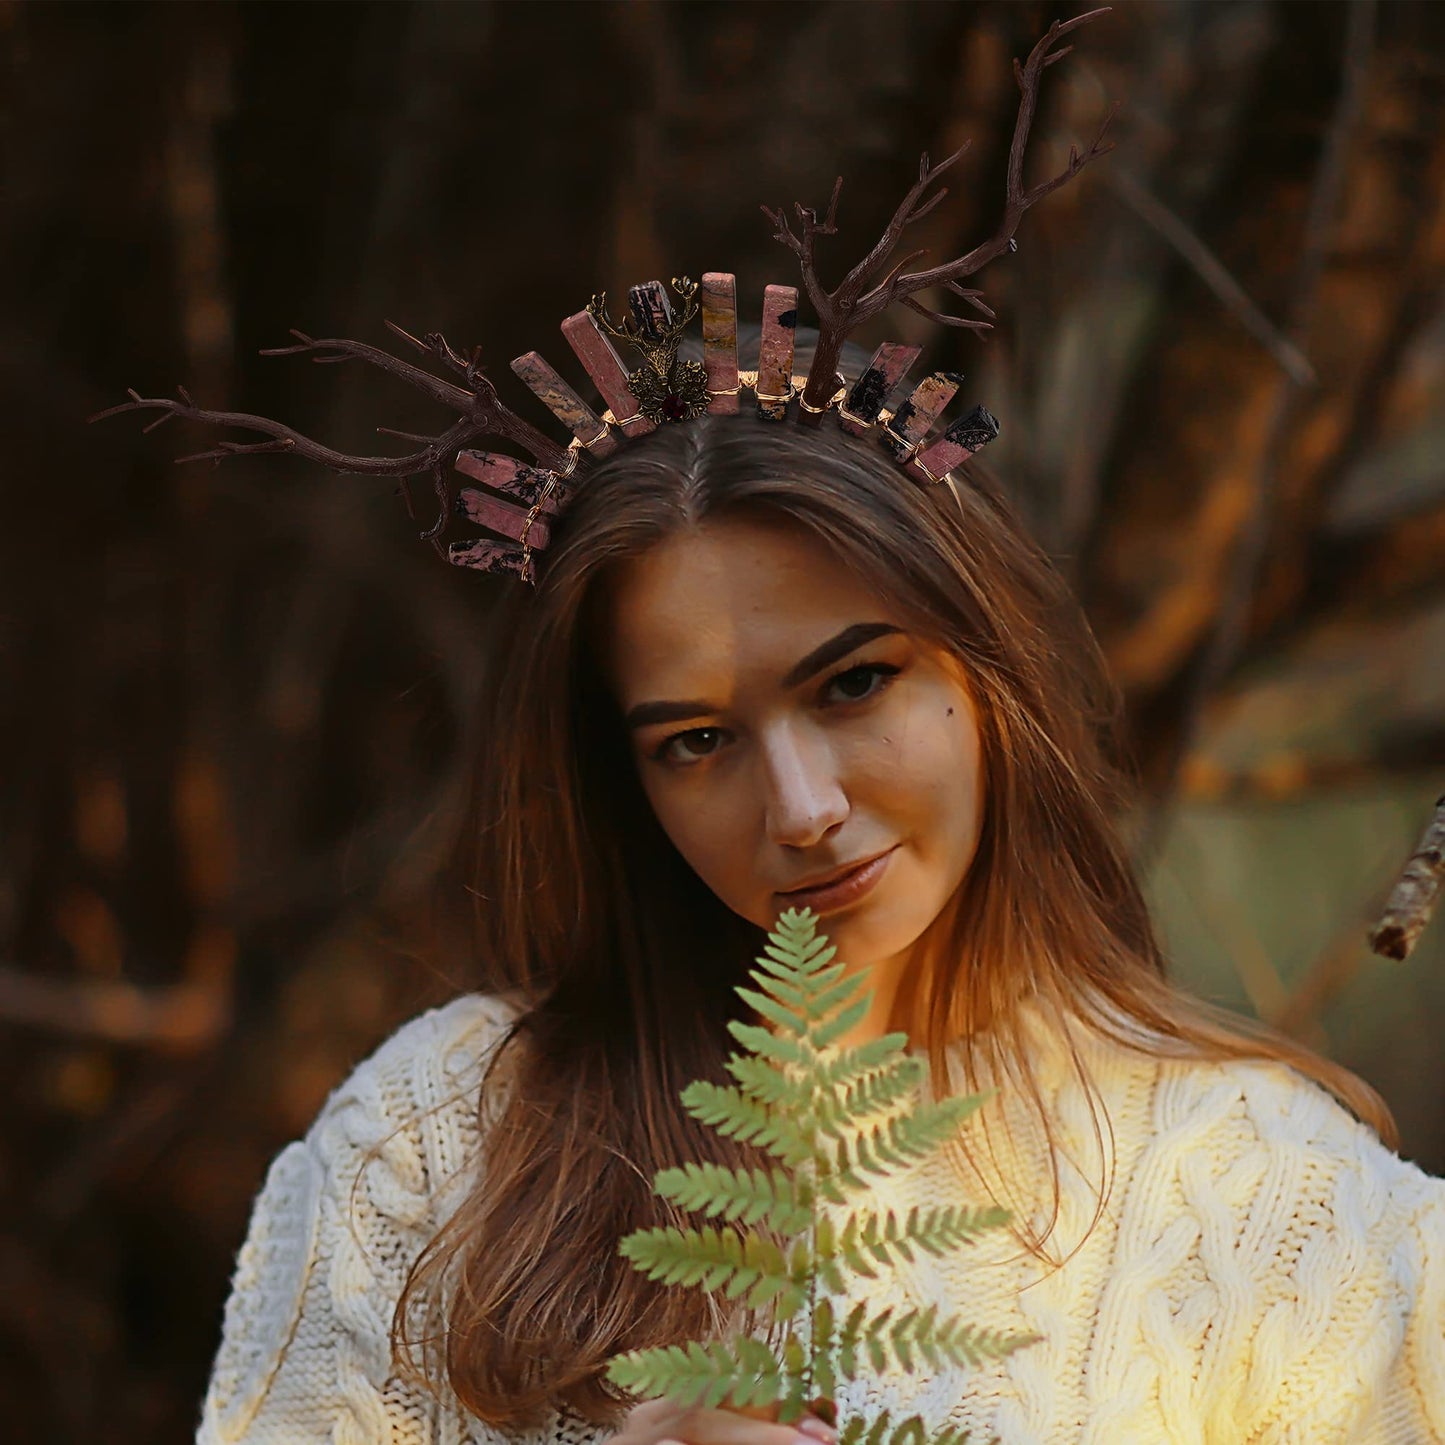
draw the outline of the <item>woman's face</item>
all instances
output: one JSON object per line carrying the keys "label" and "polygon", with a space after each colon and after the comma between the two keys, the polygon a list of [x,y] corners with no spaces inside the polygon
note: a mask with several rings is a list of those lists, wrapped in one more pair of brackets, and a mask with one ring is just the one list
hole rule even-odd
{"label": "woman's face", "polygon": [[[799,528],[734,520],[710,523],[676,537],[626,566],[613,593],[607,667],[630,734],[642,785],[665,832],[702,880],[731,910],[766,929],[789,907],[811,907],[849,965],[871,966],[903,957],[953,896],[974,858],[982,812],[979,739],[973,707],[957,660],[918,637],[851,571]],[[797,890],[870,860],[880,860],[823,892]]]}

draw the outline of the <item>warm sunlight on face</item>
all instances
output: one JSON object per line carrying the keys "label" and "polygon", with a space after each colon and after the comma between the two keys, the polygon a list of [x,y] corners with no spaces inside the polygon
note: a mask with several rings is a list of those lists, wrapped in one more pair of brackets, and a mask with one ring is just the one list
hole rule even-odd
{"label": "warm sunlight on face", "polygon": [[961,669],[951,656],[918,638],[852,573],[800,529],[726,520],[675,538],[627,566],[614,593],[609,664],[615,693],[630,727],[641,782],[666,833],[702,879],[732,910],[765,929],[788,907],[811,907],[849,965],[901,965],[963,880],[975,853],[981,812],[980,739]]}

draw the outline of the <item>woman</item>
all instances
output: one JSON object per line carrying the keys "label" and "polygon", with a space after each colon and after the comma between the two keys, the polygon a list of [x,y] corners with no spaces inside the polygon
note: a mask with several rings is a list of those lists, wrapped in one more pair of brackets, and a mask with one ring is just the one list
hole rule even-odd
{"label": "woman", "polygon": [[677,1097],[692,1078],[723,1079],[738,982],[781,909],[809,905],[852,968],[870,967],[876,1000],[857,1037],[902,1027],[929,1059],[935,1092],[999,1088],[946,1154],[879,1189],[882,1206],[995,1198],[1013,1211],[1013,1233],[877,1282],[887,1297],[1042,1339],[980,1370],[883,1379],[840,1389],[839,1408],[905,1404],[929,1421],[1023,1442],[1445,1442],[1445,1185],[1397,1158],[1389,1112],[1368,1085],[1297,1044],[1209,1008],[1172,987],[1114,822],[1124,800],[1110,761],[1114,698],[1079,608],[986,478],[959,473],[957,489],[914,486],[871,441],[745,417],[699,417],[598,463],[554,532],[535,591],[518,586],[498,622],[475,829],[478,949],[494,985],[407,1025],[334,1094],[311,1131],[272,1167],[241,1256],[201,1432],[203,1442],[618,1440],[624,1445],[789,1445],[800,1432],[752,1414],[621,1400],[602,1383],[605,1360],[621,1351],[755,1326],[698,1292],[651,1284],[616,1253],[623,1233],[670,1218],[649,1183],[666,1164],[750,1157],[689,1119]]}

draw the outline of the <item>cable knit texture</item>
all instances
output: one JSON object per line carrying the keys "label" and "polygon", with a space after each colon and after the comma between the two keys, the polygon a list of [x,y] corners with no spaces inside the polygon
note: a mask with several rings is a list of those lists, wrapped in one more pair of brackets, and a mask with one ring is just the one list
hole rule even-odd
{"label": "cable knit texture", "polygon": [[[939,1261],[924,1256],[866,1285],[873,1305],[937,1306],[981,1326],[1032,1331],[1043,1341],[977,1370],[889,1377],[839,1386],[839,1409],[886,1407],[1016,1445],[1445,1445],[1445,1183],[1400,1160],[1317,1086],[1284,1066],[1149,1058],[1079,1031],[1075,1047],[1108,1115],[1101,1144],[1078,1071],[1057,1039],[1035,1027],[1036,1069],[1060,1150],[1061,1206],[1050,1249],[1070,1258],[1050,1271],[1001,1231]],[[390,1318],[409,1265],[473,1180],[480,1148],[477,1097],[481,1066],[513,1014],[500,999],[470,995],[405,1025],[332,1096],[305,1139],[286,1148],[271,1167],[240,1254],[201,1426],[200,1445],[497,1445],[503,1437],[466,1414],[454,1399],[436,1400],[394,1378],[389,1349]],[[1010,1126],[997,1157],[1035,1223],[1048,1220],[1038,1191],[1038,1137],[1013,1088],[1005,1082],[984,1111]],[[984,1199],[942,1154],[878,1185],[874,1208]],[[511,1437],[521,1445],[591,1445],[606,1435],[567,1415],[538,1433]],[[1115,1182],[1100,1220],[1091,1180],[1112,1156]]]}

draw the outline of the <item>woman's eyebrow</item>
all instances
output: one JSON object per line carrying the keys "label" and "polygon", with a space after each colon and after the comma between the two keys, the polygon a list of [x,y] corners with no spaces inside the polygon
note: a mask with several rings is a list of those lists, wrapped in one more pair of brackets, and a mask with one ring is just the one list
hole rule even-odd
{"label": "woman's eyebrow", "polygon": [[785,689],[796,688],[832,664],[868,642],[882,636],[900,633],[903,629],[893,624],[874,622],[853,624],[818,646],[797,663],[783,678],[782,685]]}
{"label": "woman's eyebrow", "polygon": [[[874,622],[852,624],[815,648],[790,669],[781,682],[785,690],[798,687],[832,664],[869,642],[883,636],[901,633],[903,629],[893,624]],[[693,700],[647,702],[638,704],[626,712],[625,723],[631,731],[651,725],[690,720],[715,713],[718,709],[707,701]]]}

